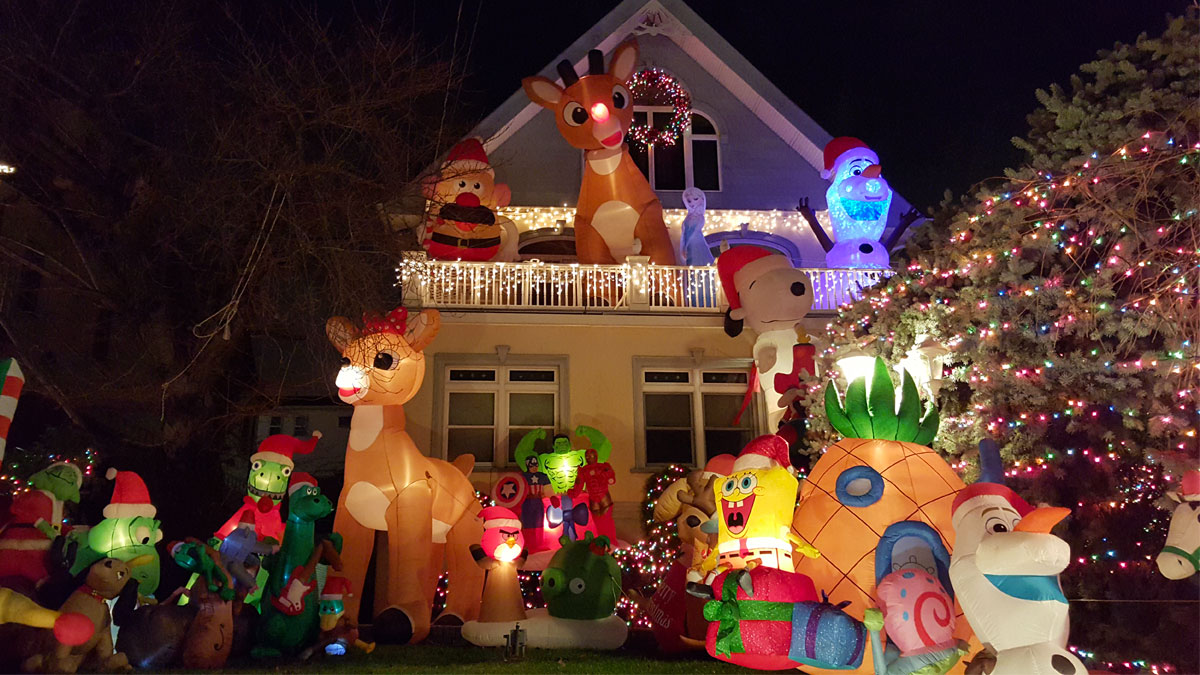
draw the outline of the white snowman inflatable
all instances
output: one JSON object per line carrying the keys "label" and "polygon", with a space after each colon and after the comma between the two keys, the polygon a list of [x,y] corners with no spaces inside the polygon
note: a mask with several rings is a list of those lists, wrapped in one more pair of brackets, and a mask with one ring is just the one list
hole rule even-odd
{"label": "white snowman inflatable", "polygon": [[1070,546],[1049,531],[1071,511],[1060,507],[1032,507],[1011,489],[1000,483],[999,453],[993,441],[980,443],[983,478],[962,490],[954,500],[952,520],[955,531],[955,545],[949,569],[950,580],[969,623],[982,643],[995,653],[996,663],[989,675],[1086,675],[1087,671],[1077,657],[1065,648],[1069,630],[1068,605],[1057,576],[1070,562]]}

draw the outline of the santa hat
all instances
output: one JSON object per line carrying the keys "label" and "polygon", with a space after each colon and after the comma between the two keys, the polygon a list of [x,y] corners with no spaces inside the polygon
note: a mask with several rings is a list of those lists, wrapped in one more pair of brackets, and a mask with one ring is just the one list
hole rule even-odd
{"label": "santa hat", "polygon": [[1030,505],[1014,491],[1006,486],[996,483],[980,481],[967,486],[958,493],[952,504],[952,520],[960,508],[977,498],[995,496],[1003,498],[1022,518],[1035,509]]}
{"label": "santa hat", "polygon": [[342,600],[344,596],[352,596],[351,588],[347,578],[340,576],[328,576],[320,595],[320,600]]}
{"label": "santa hat", "polygon": [[838,159],[845,153],[851,150],[859,148],[869,148],[869,146],[859,139],[845,136],[835,138],[828,143],[824,149],[824,169],[821,174],[823,179],[828,179],[832,173]]}
{"label": "santa hat", "polygon": [[310,454],[321,437],[320,431],[314,431],[310,439],[303,441],[291,436],[280,434],[268,436],[260,445],[257,452],[251,455],[251,461],[268,461],[294,468],[293,454]]}
{"label": "santa hat", "polygon": [[733,465],[733,473],[749,469],[768,469],[776,466],[790,469],[791,465],[787,442],[777,435],[763,435],[752,440],[741,452]]}
{"label": "santa hat", "polygon": [[147,488],[140,476],[132,471],[119,471],[114,468],[109,468],[105,474],[107,479],[115,481],[112,498],[102,512],[105,519],[141,517],[153,518],[157,511],[155,506],[151,504]]}
{"label": "santa hat", "polygon": [[1181,488],[1179,491],[1180,496],[1183,501],[1200,501],[1200,470],[1190,470],[1185,473],[1181,482]]}
{"label": "santa hat", "polygon": [[504,507],[495,506],[483,508],[480,512],[480,516],[483,520],[483,526],[485,530],[502,527],[513,529],[519,529],[522,527],[521,522],[517,515],[512,511]]}
{"label": "santa hat", "polygon": [[288,488],[288,494],[290,496],[294,492],[302,487],[307,486],[317,487],[318,484],[315,478],[306,472],[296,472],[291,475],[291,479]]}
{"label": "santa hat", "polygon": [[781,260],[787,266],[787,259],[782,256],[772,259],[773,253],[766,249],[754,246],[739,246],[725,251],[716,260],[719,278],[729,304],[731,318],[738,320],[745,318],[745,312],[742,308],[739,292],[765,271],[779,266]]}
{"label": "santa hat", "polygon": [[447,162],[442,174],[446,175],[452,172],[463,173],[485,171],[494,175],[494,171],[491,166],[480,138],[472,137],[461,141],[452,148],[447,158]]}

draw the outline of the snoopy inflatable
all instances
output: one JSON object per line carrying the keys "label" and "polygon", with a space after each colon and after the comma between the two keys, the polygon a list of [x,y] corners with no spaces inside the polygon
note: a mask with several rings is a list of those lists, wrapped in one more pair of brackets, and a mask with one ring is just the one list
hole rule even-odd
{"label": "snoopy inflatable", "polygon": [[1069,544],[1050,533],[1050,529],[1071,512],[1061,507],[1033,507],[1002,483],[998,447],[990,439],[980,443],[982,479],[960,491],[951,508],[956,541],[949,569],[949,577],[965,615],[978,638],[995,653],[996,663],[989,675],[1086,675],[1087,671],[1077,657],[1066,649],[1069,626],[1068,605],[1057,576],[1070,562]]}

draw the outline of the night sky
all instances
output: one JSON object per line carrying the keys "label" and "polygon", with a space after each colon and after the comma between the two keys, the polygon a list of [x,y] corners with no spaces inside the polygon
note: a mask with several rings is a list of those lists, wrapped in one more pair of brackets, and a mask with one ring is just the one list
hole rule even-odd
{"label": "night sky", "polygon": [[[1054,82],[1066,84],[1077,67],[1117,41],[1133,42],[1141,31],[1155,36],[1165,30],[1167,14],[1182,15],[1190,0],[1121,0],[1009,2],[753,2],[722,0],[686,0],[690,7],[831,134],[860,136],[880,154],[886,178],[911,202],[924,210],[940,202],[945,188],[960,194],[973,184],[1021,163],[1022,157],[1009,140],[1027,131],[1025,116],[1038,105],[1033,92]],[[448,1],[389,6],[397,14],[409,13],[424,41],[449,54],[458,27],[458,54],[470,43],[469,79],[458,101],[464,113],[479,120],[520,87],[520,78],[537,72],[619,3],[609,2],[461,0]]]}

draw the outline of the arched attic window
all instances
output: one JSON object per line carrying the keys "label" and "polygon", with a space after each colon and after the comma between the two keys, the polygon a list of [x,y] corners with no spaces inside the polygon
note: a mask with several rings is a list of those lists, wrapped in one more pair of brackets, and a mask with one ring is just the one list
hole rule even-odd
{"label": "arched attic window", "polygon": [[709,233],[703,237],[714,257],[718,256],[723,252],[723,248],[735,248],[739,246],[754,246],[768,249],[786,256],[793,267],[801,267],[801,252],[794,242],[778,235],[749,230],[744,227],[740,230]]}
{"label": "arched attic window", "polygon": [[[713,119],[702,112],[693,109],[689,126],[685,129],[683,139],[671,146],[658,146],[642,147],[630,142],[630,152],[635,162],[649,181],[653,189],[660,191],[681,191],[688,187],[695,187],[708,192],[721,190],[719,132]],[[673,109],[667,106],[634,105],[634,124],[646,124],[648,119],[655,128],[664,128],[673,115]]]}

